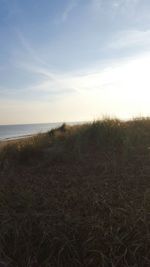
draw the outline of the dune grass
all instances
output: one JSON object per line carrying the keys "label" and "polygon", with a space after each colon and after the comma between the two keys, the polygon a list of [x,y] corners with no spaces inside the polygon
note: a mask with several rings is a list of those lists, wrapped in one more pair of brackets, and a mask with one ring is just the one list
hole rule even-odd
{"label": "dune grass", "polygon": [[21,141],[17,141],[2,148],[0,154],[0,259],[14,267],[47,267],[51,266],[64,267],[74,267],[78,266],[85,267],[117,267],[124,266],[141,267],[150,266],[150,134],[150,118],[140,118],[125,122],[114,119],[108,119],[71,127],[64,124],[60,128],[52,130],[46,134],[41,134]]}

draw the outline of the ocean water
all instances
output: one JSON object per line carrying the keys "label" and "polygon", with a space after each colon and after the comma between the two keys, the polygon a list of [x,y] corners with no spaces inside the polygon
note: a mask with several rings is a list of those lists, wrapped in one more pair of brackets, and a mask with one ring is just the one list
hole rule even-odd
{"label": "ocean water", "polygon": [[[63,124],[61,123],[48,123],[44,124],[33,124],[15,125],[0,125],[0,141],[19,138],[34,134],[46,132],[54,128],[58,127]],[[71,125],[75,123],[70,123]]]}

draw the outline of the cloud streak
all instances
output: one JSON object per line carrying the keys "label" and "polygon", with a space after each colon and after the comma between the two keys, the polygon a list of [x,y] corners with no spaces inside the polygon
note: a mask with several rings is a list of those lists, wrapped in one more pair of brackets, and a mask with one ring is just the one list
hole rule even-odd
{"label": "cloud streak", "polygon": [[18,38],[23,50],[23,52],[28,54],[29,57],[30,55],[31,60],[33,60],[39,64],[45,64],[45,63],[37,54],[35,50],[31,45],[27,37],[25,37],[25,36],[19,29],[15,29],[15,31],[17,35]]}
{"label": "cloud streak", "polygon": [[92,11],[93,15],[97,17],[97,19],[99,19],[98,15],[101,13],[105,13],[106,17],[109,12],[109,19],[112,18],[114,18],[119,15],[119,16],[121,15],[129,18],[129,17],[134,15],[136,11],[136,8],[141,1],[142,0],[107,0],[109,1],[103,0],[90,0],[90,10]]}
{"label": "cloud streak", "polygon": [[150,53],[145,53],[147,54],[141,56],[122,61],[112,64],[109,68],[99,69],[92,69],[81,73],[74,73],[76,72],[68,73],[57,73],[49,72],[49,70],[41,69],[36,67],[31,69],[36,73],[41,73],[44,77],[43,81],[30,87],[30,90],[40,92],[51,92],[55,93],[60,94],[64,92],[70,93],[75,92],[78,94],[86,92],[105,92],[105,90],[109,90],[109,94],[112,91],[121,89],[129,90],[129,92],[133,88],[140,88],[144,82],[146,89],[150,84],[150,80],[148,71],[148,67],[150,63]]}
{"label": "cloud streak", "polygon": [[62,15],[62,20],[64,23],[67,19],[69,15],[72,11],[77,5],[78,0],[71,0],[70,2],[64,11]]}
{"label": "cloud streak", "polygon": [[[69,120],[78,120],[95,119],[102,115],[118,116],[122,118],[126,118],[139,115],[139,113],[147,115],[149,114],[149,95],[150,79],[149,75],[150,53],[147,53],[140,56],[124,61],[120,61],[116,64],[113,64],[104,69],[90,69],[81,73],[69,72],[55,73],[50,71],[50,75],[52,75],[54,79],[50,79],[48,74],[49,70],[42,70],[44,80],[28,87],[23,90],[30,96],[33,92],[33,96],[38,96],[38,94],[44,96],[43,101],[38,97],[31,99],[27,102],[24,100],[15,100],[15,114],[13,113],[18,122],[27,121],[26,114],[30,111],[31,115],[30,122],[40,121],[47,121],[54,120],[52,121]],[[41,71],[36,67],[32,67],[32,69],[35,73]],[[10,100],[10,107],[13,99],[11,94],[11,98],[7,97],[7,104]],[[1,108],[3,114],[6,109]],[[7,118],[10,124],[11,119]],[[21,116],[21,112],[26,115]],[[3,100],[1,101],[3,105]]]}
{"label": "cloud streak", "polygon": [[128,31],[123,31],[119,33],[117,33],[114,37],[114,41],[111,42],[108,46],[108,48],[115,49],[121,49],[135,47],[133,48],[141,47],[146,48],[144,47],[149,47],[150,43],[150,30],[143,31],[137,30],[130,30]]}
{"label": "cloud streak", "polygon": [[73,9],[77,7],[78,3],[80,0],[70,0],[68,3],[68,4],[63,11],[59,18],[56,18],[54,22],[57,24],[64,23],[67,21],[70,15],[73,10]]}

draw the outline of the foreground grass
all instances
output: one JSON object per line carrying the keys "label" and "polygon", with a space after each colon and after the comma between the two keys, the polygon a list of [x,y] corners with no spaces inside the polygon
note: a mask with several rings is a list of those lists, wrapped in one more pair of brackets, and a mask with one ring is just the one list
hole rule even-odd
{"label": "foreground grass", "polygon": [[7,262],[12,266],[46,267],[50,266],[73,267],[79,266],[83,267],[117,267],[124,266],[141,267],[150,266],[150,142],[150,119],[143,118],[127,122],[123,122],[116,120],[104,120],[78,126],[69,127],[65,125],[56,130],[11,144],[2,148],[0,154],[0,257],[1,261]]}

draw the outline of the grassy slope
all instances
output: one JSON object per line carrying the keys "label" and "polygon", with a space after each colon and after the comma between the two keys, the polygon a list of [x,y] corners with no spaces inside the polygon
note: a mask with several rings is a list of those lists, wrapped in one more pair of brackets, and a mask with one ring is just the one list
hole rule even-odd
{"label": "grassy slope", "polygon": [[150,119],[139,119],[128,122],[121,122],[117,120],[106,120],[80,126],[64,127],[46,134],[41,135],[14,143],[2,149],[0,157],[0,259],[10,263],[14,266],[32,266],[36,267],[43,266],[74,267],[78,266],[91,267],[104,267],[137,266],[141,267],[150,266],[150,149]]}

